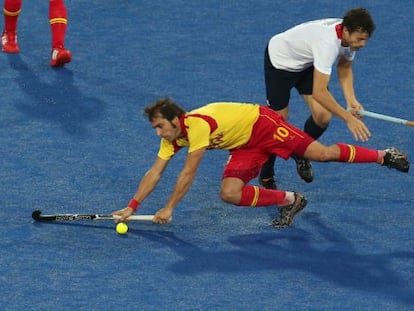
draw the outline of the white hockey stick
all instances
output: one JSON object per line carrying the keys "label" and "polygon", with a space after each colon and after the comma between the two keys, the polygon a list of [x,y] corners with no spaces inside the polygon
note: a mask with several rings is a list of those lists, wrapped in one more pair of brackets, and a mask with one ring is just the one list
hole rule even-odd
{"label": "white hockey stick", "polygon": [[414,127],[414,121],[410,121],[405,119],[399,118],[394,117],[369,111],[365,110],[358,110],[357,113],[358,114],[362,116],[365,116],[382,120],[394,123],[401,124],[409,126]]}

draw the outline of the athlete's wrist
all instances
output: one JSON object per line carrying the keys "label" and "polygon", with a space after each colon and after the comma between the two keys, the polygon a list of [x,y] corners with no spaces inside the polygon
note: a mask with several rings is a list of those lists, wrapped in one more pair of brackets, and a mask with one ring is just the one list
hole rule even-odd
{"label": "athlete's wrist", "polygon": [[129,202],[127,207],[131,208],[134,212],[137,211],[140,205],[140,203],[134,198],[132,198]]}

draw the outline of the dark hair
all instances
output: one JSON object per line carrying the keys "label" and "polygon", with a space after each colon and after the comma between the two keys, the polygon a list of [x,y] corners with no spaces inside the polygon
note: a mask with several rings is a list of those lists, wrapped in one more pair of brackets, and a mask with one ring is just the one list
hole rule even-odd
{"label": "dark hair", "polygon": [[350,33],[357,31],[366,32],[370,37],[374,31],[376,27],[374,22],[369,12],[364,8],[360,7],[358,8],[354,8],[350,10],[344,15],[343,19],[342,26],[347,28]]}
{"label": "dark hair", "polygon": [[156,100],[156,102],[150,105],[145,108],[144,113],[147,117],[150,122],[157,117],[161,117],[171,121],[176,117],[180,118],[184,113],[185,115],[185,110],[175,103],[172,99],[168,98],[164,98]]}

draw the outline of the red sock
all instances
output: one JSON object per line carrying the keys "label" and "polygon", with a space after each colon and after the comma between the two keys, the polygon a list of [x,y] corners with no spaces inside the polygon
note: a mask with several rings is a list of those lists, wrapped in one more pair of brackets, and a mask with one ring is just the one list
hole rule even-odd
{"label": "red sock", "polygon": [[4,30],[7,31],[16,32],[17,30],[17,25],[18,17],[21,11],[22,1],[23,0],[5,0],[4,5],[4,25],[5,23]]}
{"label": "red sock", "polygon": [[49,21],[51,26],[52,40],[52,48],[64,48],[64,42],[67,25],[67,11],[63,0],[49,0]]}
{"label": "red sock", "polygon": [[341,162],[364,163],[368,163],[372,162],[377,164],[379,160],[379,152],[376,150],[366,148],[358,146],[340,143],[337,143],[337,145],[340,149],[340,156],[337,162]]}
{"label": "red sock", "polygon": [[292,203],[288,202],[286,198],[287,192],[285,191],[267,189],[256,186],[247,185],[242,188],[242,196],[240,201],[238,205],[241,206],[252,206],[250,207],[261,206],[278,205],[282,206],[287,205]]}

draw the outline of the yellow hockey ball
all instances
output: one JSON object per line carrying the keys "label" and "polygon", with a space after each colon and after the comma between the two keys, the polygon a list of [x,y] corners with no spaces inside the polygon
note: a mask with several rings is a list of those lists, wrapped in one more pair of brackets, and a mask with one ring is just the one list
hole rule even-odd
{"label": "yellow hockey ball", "polygon": [[126,234],[128,230],[128,225],[126,223],[122,222],[121,222],[116,225],[116,232],[119,234]]}

